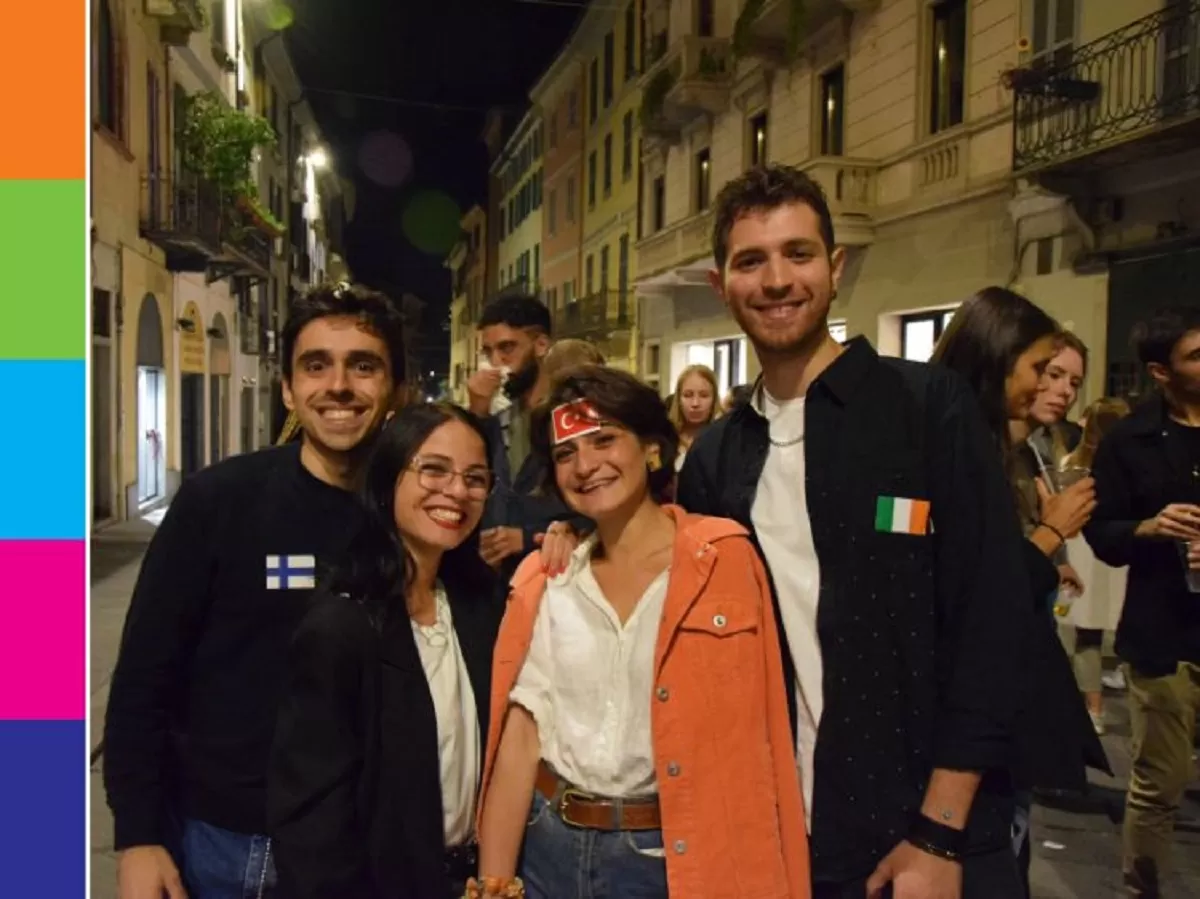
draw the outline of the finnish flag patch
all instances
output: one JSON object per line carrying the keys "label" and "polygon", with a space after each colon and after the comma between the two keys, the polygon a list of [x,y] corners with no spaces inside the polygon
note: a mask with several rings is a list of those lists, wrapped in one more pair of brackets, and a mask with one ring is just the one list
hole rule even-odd
{"label": "finnish flag patch", "polygon": [[271,590],[309,590],[315,588],[316,559],[314,555],[267,555],[265,560],[266,578],[266,589]]}

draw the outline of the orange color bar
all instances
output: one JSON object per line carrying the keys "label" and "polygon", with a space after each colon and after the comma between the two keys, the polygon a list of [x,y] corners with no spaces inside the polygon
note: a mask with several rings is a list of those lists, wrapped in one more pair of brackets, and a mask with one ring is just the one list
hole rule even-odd
{"label": "orange color bar", "polygon": [[13,0],[3,3],[6,45],[0,53],[0,115],[4,116],[0,142],[0,179],[85,179],[87,171],[86,108],[86,68],[90,56],[86,42],[86,19],[89,5],[78,0]]}

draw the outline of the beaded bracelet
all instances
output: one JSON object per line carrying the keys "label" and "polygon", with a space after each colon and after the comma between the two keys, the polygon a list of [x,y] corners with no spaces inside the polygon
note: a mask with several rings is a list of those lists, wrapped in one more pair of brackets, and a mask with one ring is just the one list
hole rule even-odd
{"label": "beaded bracelet", "polygon": [[522,879],[515,877],[483,877],[479,879],[473,878],[468,879],[463,899],[482,899],[494,897],[498,899],[524,899],[525,895]]}

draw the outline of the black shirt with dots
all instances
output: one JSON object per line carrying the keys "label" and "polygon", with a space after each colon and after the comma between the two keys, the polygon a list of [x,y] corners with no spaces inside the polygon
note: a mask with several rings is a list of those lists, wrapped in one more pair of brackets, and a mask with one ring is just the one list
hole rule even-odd
{"label": "black shirt with dots", "polygon": [[[1011,733],[1019,702],[1017,689],[1029,589],[1013,495],[975,397],[959,376],[938,367],[879,357],[866,340],[858,337],[811,386],[806,397],[806,492],[809,518],[820,568],[817,626],[823,666],[823,712],[817,734],[810,847],[815,882],[844,883],[868,876],[880,859],[905,838],[934,768],[982,772],[985,776],[967,822],[970,851],[996,850],[1009,844],[1013,805],[1007,770],[1011,759]],[[752,531],[751,508],[770,447],[768,422],[748,403],[712,425],[694,444],[679,478],[678,501],[690,511],[734,518]],[[931,533],[903,533],[882,523],[881,505],[894,498],[928,501]],[[780,623],[786,682],[795,683],[795,670]],[[796,719],[794,691],[788,690],[793,729]]]}

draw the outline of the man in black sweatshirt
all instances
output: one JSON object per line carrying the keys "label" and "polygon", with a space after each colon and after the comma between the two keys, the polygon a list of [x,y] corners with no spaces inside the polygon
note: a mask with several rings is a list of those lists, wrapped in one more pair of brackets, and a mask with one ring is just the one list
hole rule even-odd
{"label": "man in black sweatshirt", "polygon": [[271,896],[274,880],[269,839],[265,835],[265,774],[290,635],[315,584],[317,569],[345,550],[357,529],[359,512],[352,487],[369,445],[387,418],[395,386],[404,378],[403,329],[400,313],[385,295],[342,283],[314,288],[292,304],[282,335],[283,400],[299,421],[304,435],[300,442],[230,458],[184,481],[148,549],[131,602],[112,683],[105,728],[104,782],[114,821],[120,899],[218,899]]}

